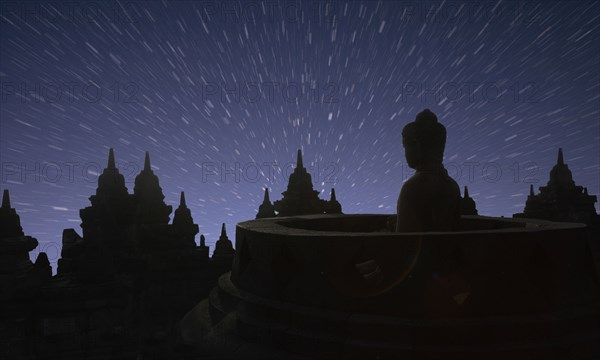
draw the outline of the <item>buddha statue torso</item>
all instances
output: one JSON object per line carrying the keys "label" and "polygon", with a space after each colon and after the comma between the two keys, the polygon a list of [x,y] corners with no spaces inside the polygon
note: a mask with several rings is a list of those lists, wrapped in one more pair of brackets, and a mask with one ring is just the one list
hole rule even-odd
{"label": "buddha statue torso", "polygon": [[398,201],[396,231],[401,232],[444,231],[451,231],[456,229],[460,220],[460,191],[457,183],[449,175],[441,165],[438,169],[424,170],[418,170],[403,186]]}

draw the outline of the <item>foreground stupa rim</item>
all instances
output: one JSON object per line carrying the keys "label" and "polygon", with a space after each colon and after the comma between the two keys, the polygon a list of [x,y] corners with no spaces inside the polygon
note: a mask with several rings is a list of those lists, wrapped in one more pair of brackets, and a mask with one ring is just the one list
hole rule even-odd
{"label": "foreground stupa rim", "polygon": [[413,237],[417,235],[430,236],[436,236],[470,234],[520,233],[575,229],[581,229],[586,227],[584,223],[566,222],[557,222],[539,219],[500,217],[473,215],[461,215],[462,220],[466,222],[496,222],[507,227],[478,230],[464,230],[448,232],[435,231],[425,232],[411,232],[375,231],[345,231],[317,230],[300,226],[304,224],[314,225],[330,220],[366,220],[371,217],[380,220],[395,216],[395,214],[318,214],[314,215],[305,215],[256,219],[246,221],[238,223],[237,227],[248,231],[267,232],[273,234],[291,236],[314,236],[335,238],[341,236],[363,236],[367,235],[371,237]]}

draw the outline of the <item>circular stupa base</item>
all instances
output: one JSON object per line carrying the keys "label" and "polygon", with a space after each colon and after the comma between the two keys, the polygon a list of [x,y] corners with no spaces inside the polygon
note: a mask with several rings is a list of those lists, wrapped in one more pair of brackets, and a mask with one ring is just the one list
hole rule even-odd
{"label": "circular stupa base", "polygon": [[[238,224],[236,235],[236,256],[231,274],[224,275],[208,300],[200,304],[182,320],[182,337],[187,344],[211,344],[219,353],[237,358],[258,358],[270,353],[288,358],[301,357],[324,359],[439,359],[443,358],[502,359],[510,358],[571,359],[594,358],[600,354],[600,291],[583,225],[532,220],[464,216],[461,232],[395,233],[386,231],[389,215],[320,215],[255,220]],[[375,264],[377,276],[366,276],[360,264]]]}

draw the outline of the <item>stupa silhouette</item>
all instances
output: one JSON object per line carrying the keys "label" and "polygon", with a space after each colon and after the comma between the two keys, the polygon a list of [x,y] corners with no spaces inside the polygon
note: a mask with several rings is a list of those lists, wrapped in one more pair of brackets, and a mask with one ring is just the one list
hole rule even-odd
{"label": "stupa silhouette", "polygon": [[557,163],[551,168],[549,180],[546,186],[539,187],[539,194],[535,194],[533,184],[530,185],[530,189],[523,213],[513,214],[517,218],[523,218],[542,219],[554,221],[566,221],[581,222],[593,226],[598,226],[599,218],[594,206],[598,198],[594,195],[589,195],[587,189],[581,186],[577,186],[573,179],[572,173],[567,164],[565,163],[562,148],[558,148]]}
{"label": "stupa silhouette", "polygon": [[337,201],[334,188],[332,189],[330,201],[324,200],[319,198],[319,192],[314,190],[311,175],[304,166],[302,154],[302,151],[298,148],[296,166],[288,181],[287,190],[282,193],[283,199],[275,201],[272,206],[269,197],[268,189],[265,189],[265,193],[263,202],[260,206],[256,217],[257,219],[278,216],[278,217],[328,213],[335,214],[343,213],[341,204]]}

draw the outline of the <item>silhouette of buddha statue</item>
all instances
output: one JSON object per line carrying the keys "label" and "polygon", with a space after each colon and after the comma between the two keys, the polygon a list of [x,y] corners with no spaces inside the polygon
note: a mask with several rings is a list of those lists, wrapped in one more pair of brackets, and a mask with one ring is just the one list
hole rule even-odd
{"label": "silhouette of buddha statue", "polygon": [[[438,123],[436,115],[427,108],[417,115],[415,121],[406,125],[402,131],[403,143],[407,164],[417,172],[403,184],[398,200],[396,222],[396,232],[404,232],[453,231],[457,229],[460,220],[461,198],[459,186],[448,174],[442,163],[446,139],[446,129],[442,124]],[[413,265],[404,268],[399,272],[381,267],[375,259],[363,252],[358,256],[355,268],[372,287],[369,291],[371,295],[385,292],[393,288],[407,276]],[[417,254],[420,248],[420,243],[416,247]]]}
{"label": "silhouette of buddha statue", "polygon": [[409,166],[417,171],[414,175],[404,183],[398,198],[396,232],[403,232],[448,231],[456,230],[460,219],[460,204],[461,198],[458,184],[449,176],[442,163],[446,139],[446,128],[438,122],[437,116],[427,108],[417,115],[415,121],[408,124],[403,128],[402,136],[406,159]]}

